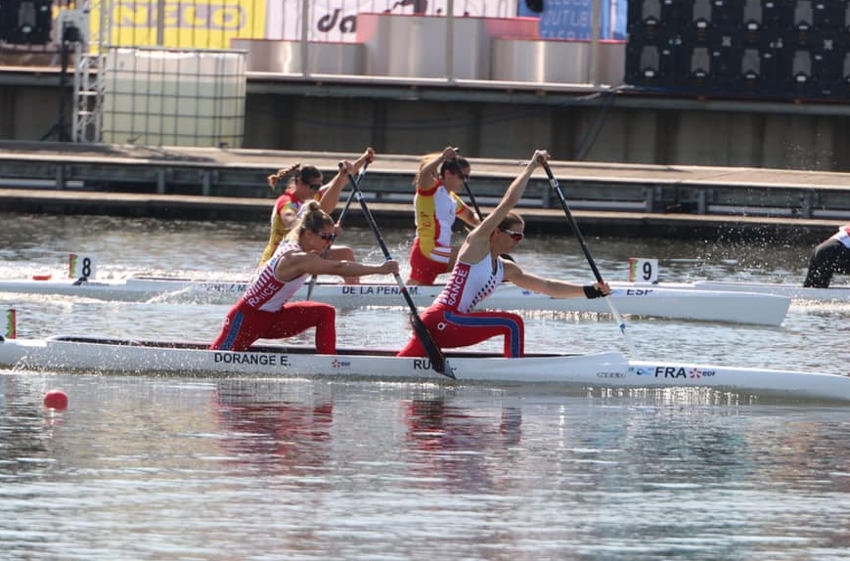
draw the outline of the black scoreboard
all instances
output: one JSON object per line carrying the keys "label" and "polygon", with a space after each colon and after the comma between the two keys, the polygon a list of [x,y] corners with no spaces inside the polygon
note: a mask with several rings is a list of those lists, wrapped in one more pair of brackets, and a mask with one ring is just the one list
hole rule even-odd
{"label": "black scoreboard", "polygon": [[26,44],[43,45],[51,42],[52,14],[52,0],[0,0],[0,40],[12,44]]}
{"label": "black scoreboard", "polygon": [[789,98],[850,98],[850,0],[628,0],[628,35],[625,78],[628,84],[686,93]]}

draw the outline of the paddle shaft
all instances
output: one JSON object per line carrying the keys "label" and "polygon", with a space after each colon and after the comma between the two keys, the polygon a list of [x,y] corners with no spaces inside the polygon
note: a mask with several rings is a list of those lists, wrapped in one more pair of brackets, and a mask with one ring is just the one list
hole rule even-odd
{"label": "paddle shaft", "polygon": [[543,166],[549,180],[550,185],[557,196],[564,211],[568,221],[585,255],[587,261],[598,283],[604,282],[599,270],[582,234],[571,212],[557,180],[554,176],[548,164],[544,162]]}
{"label": "paddle shaft", "polygon": [[[419,316],[417,308],[404,283],[399,273],[394,273],[394,277],[410,310],[414,330],[426,352],[432,368],[437,372],[450,378],[455,378],[442,352],[434,341],[432,336]],[[360,204],[365,217],[379,245],[386,260],[392,260],[391,255],[374,218],[370,211],[363,195],[353,177],[349,174],[348,176],[352,189]]]}
{"label": "paddle shaft", "polygon": [[[350,207],[355,196],[355,192],[356,191],[352,190],[349,195],[338,219],[336,224],[341,224]],[[362,167],[354,180],[358,186],[359,184],[365,174],[370,162],[367,160]]]}
{"label": "paddle shaft", "polygon": [[[463,179],[463,184],[466,192],[469,197],[470,201],[480,222],[484,220],[483,214],[472,192],[466,179]],[[515,260],[510,254],[506,253],[501,255],[502,258],[515,262]]]}
{"label": "paddle shaft", "polygon": [[[336,224],[342,224],[342,222],[349,209],[354,198],[354,193],[353,189],[349,194],[343,209]],[[312,274],[308,287],[307,294],[305,300],[310,300],[317,280],[317,274]],[[369,164],[368,159],[358,173],[355,182],[359,184]],[[322,257],[327,256],[331,246],[329,246],[322,252]]]}
{"label": "paddle shaft", "polygon": [[[563,193],[548,163],[544,162],[542,165],[548,178],[550,185],[555,192],[560,202],[569,223],[585,255],[587,261],[598,283],[604,282],[599,270],[582,234],[570,210]],[[634,355],[634,350],[631,341],[626,332],[626,325],[616,308],[609,297],[605,297],[608,306],[623,335],[626,336],[628,344]]]}
{"label": "paddle shaft", "polygon": [[463,184],[466,192],[469,197],[474,209],[478,219],[483,221],[484,217],[480,209],[465,177],[463,180]]}

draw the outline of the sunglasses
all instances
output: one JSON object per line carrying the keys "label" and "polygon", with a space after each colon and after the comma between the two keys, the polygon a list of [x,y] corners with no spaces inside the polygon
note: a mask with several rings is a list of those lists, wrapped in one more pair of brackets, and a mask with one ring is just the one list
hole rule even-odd
{"label": "sunglasses", "polygon": [[511,230],[504,228],[500,228],[501,231],[509,235],[513,241],[519,242],[524,239],[524,233]]}
{"label": "sunglasses", "polygon": [[310,184],[309,186],[313,191],[317,191],[323,186],[322,183],[316,183],[314,184]]}
{"label": "sunglasses", "polygon": [[317,233],[316,233],[320,238],[326,242],[332,242],[334,241],[336,236],[332,233],[323,232],[319,232]]}

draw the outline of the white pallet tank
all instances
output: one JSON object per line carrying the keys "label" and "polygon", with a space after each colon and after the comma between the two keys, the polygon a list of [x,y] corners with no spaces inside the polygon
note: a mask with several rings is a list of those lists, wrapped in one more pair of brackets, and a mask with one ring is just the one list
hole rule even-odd
{"label": "white pallet tank", "polygon": [[246,79],[246,55],[243,51],[177,50],[130,48],[113,48],[107,54],[105,68],[102,139],[104,143],[152,145],[241,147],[244,131]]}

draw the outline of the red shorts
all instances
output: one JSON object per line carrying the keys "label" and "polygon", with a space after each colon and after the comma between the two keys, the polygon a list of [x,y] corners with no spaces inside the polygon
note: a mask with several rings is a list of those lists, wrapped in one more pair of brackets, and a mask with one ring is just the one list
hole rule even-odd
{"label": "red shorts", "polygon": [[[494,337],[500,336],[504,337],[504,356],[510,358],[524,356],[524,324],[521,317],[513,313],[497,311],[479,311],[464,313],[457,312],[441,304],[437,304],[428,308],[421,314],[421,318],[437,345],[442,348],[453,348],[470,346]],[[404,349],[399,352],[397,356],[426,356],[426,353],[415,333]]]}
{"label": "red shorts", "polygon": [[312,327],[316,328],[315,341],[317,352],[321,354],[336,354],[335,319],[335,308],[327,304],[310,301],[287,303],[277,312],[260,311],[247,305],[241,300],[227,313],[221,332],[211,346],[212,350],[246,351],[257,339],[279,339],[294,336]]}
{"label": "red shorts", "polygon": [[452,247],[435,247],[430,256],[424,255],[420,247],[419,238],[416,238],[412,246],[409,259],[411,270],[409,278],[422,285],[433,285],[438,275],[449,272],[449,264]]}

